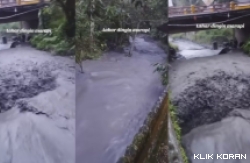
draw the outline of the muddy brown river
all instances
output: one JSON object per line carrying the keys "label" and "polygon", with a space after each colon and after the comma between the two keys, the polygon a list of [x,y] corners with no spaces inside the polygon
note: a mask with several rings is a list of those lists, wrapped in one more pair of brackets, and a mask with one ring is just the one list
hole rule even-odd
{"label": "muddy brown river", "polygon": [[71,163],[75,162],[75,85],[75,75],[74,60],[68,57],[53,56],[49,53],[33,49],[25,46],[12,49],[5,48],[0,51],[0,128],[0,163]]}
{"label": "muddy brown river", "polygon": [[166,59],[166,55],[164,51],[158,47],[154,41],[138,37],[136,40],[136,49],[133,53],[133,57],[126,57],[124,53],[111,52],[104,54],[99,60],[83,61],[83,67],[86,74],[77,73],[76,80],[76,120],[76,142],[77,146],[76,151],[76,163],[116,163],[121,156],[123,156],[127,146],[130,144],[149,113],[155,104],[164,89],[162,85],[160,75],[154,71],[156,67],[152,65],[156,63],[164,63]]}

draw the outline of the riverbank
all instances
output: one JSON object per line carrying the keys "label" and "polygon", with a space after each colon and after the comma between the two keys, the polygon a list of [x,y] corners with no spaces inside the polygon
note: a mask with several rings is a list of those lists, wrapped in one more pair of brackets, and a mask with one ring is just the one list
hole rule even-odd
{"label": "riverbank", "polygon": [[[236,51],[223,55],[215,55],[211,54],[209,57],[196,57],[188,60],[176,61],[172,63],[169,73],[169,81],[171,93],[171,99],[176,107],[176,112],[182,132],[182,143],[189,159],[193,163],[200,163],[200,161],[193,158],[193,154],[202,154],[233,153],[240,153],[250,155],[249,146],[250,139],[247,136],[248,133],[243,133],[250,125],[247,119],[248,112],[250,112],[249,94],[250,72],[250,58],[241,52]],[[232,163],[236,160],[214,160],[214,163]],[[239,160],[240,163],[249,162],[249,160]],[[203,162],[207,163],[212,160],[203,160]]]}
{"label": "riverbank", "polygon": [[0,83],[1,87],[0,92],[1,97],[0,102],[1,109],[0,110],[0,162],[25,163],[70,163],[74,162],[75,146],[75,131],[74,127],[75,121],[75,114],[74,110],[75,106],[75,86],[74,82],[75,75],[74,60],[68,57],[53,56],[46,52],[40,51],[30,47],[19,47],[12,49],[5,49],[0,51]]}

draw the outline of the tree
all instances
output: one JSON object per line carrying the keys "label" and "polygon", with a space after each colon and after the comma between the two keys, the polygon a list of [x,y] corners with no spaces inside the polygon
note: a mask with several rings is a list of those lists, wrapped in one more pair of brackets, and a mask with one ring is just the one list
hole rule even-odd
{"label": "tree", "polygon": [[66,19],[66,23],[65,30],[66,34],[69,38],[73,38],[75,35],[75,26],[76,28],[75,23],[75,1],[73,0],[54,0],[62,9],[65,15]]}

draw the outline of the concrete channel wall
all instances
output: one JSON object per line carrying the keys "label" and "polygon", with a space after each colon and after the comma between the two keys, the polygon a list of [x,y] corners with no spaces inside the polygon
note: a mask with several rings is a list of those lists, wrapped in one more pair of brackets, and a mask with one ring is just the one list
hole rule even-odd
{"label": "concrete channel wall", "polygon": [[[155,148],[154,138],[158,139],[157,138],[159,135],[159,133],[154,133],[157,122],[160,118],[165,116],[165,120],[166,119],[168,112],[167,104],[168,102],[168,96],[167,98],[168,93],[167,88],[166,88],[161,95],[149,114],[148,115],[144,122],[144,125],[140,128],[139,132],[135,135],[134,139],[130,145],[128,146],[124,156],[119,159],[118,163],[130,163],[134,162],[139,163],[145,163],[149,157],[151,157],[152,152],[150,151],[153,151],[152,148]],[[164,127],[167,127],[167,123],[166,126]],[[167,142],[167,137],[166,140]]]}

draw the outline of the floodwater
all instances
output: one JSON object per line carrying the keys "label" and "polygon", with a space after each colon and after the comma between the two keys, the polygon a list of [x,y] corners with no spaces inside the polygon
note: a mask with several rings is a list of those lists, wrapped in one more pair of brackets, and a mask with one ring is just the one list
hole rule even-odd
{"label": "floodwater", "polygon": [[[203,49],[200,45],[186,41],[180,41],[176,43],[180,48],[181,52],[188,60],[175,61],[171,66],[169,79],[171,94],[171,98],[177,107],[177,114],[179,118],[183,133],[182,142],[191,163],[246,163],[250,162],[250,129],[249,131],[250,124],[249,120],[250,116],[250,68],[250,58],[238,50],[222,55],[216,55],[213,50]],[[216,156],[222,154],[241,154],[246,155],[246,159],[222,159]],[[213,155],[213,159],[200,159],[194,158],[194,154],[204,158],[208,154]],[[197,50],[190,50],[191,48]],[[198,50],[200,48],[203,50]]]}
{"label": "floodwater", "polygon": [[0,110],[0,163],[75,163],[75,85],[75,75],[74,60],[68,57],[53,56],[46,52],[41,51],[28,47],[19,47],[12,49],[8,49],[9,45],[1,45],[0,58]]}
{"label": "floodwater", "polygon": [[134,51],[132,57],[126,57],[125,54],[114,52],[105,53],[99,60],[85,61],[83,63],[84,75],[78,72],[76,78],[76,116],[77,120],[76,125],[76,142],[77,146],[76,153],[76,163],[115,163],[124,153],[127,146],[132,142],[133,138],[143,124],[146,117],[158,99],[164,88],[161,83],[161,79],[158,73],[154,72],[155,68],[152,64],[159,63],[165,63],[166,55],[156,44],[153,40],[145,39],[142,37],[137,37]]}
{"label": "floodwater", "polygon": [[179,50],[179,54],[180,54],[187,59],[195,58],[200,57],[207,57],[211,56],[218,55],[221,49],[215,50],[205,47],[194,42],[189,41],[185,40],[176,40],[174,41],[170,41],[174,44],[178,45]]}

